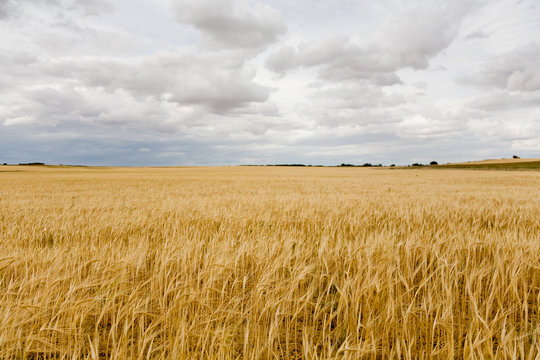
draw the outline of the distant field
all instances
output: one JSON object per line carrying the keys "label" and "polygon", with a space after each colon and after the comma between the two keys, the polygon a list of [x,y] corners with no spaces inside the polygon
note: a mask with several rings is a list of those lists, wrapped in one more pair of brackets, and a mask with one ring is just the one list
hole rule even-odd
{"label": "distant field", "polygon": [[87,168],[0,166],[0,359],[470,359],[539,359],[540,343],[540,171],[429,171],[414,169],[240,167],[210,168]]}
{"label": "distant field", "polygon": [[521,169],[527,170],[528,169],[540,169],[540,159],[492,159],[490,160],[476,161],[460,163],[455,163],[440,165],[437,167],[448,168],[467,168],[490,169],[506,169],[510,170]]}

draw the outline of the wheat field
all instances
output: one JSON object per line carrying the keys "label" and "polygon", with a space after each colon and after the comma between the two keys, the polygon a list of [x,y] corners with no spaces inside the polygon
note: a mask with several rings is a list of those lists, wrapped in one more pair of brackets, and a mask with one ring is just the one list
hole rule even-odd
{"label": "wheat field", "polygon": [[408,169],[240,167],[204,168],[87,168],[0,166],[0,359],[490,359],[539,359],[540,351],[540,172]]}

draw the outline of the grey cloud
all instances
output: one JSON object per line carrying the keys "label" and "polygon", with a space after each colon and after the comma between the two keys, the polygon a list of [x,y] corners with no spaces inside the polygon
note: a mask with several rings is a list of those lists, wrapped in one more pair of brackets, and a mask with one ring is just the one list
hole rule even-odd
{"label": "grey cloud", "polygon": [[263,48],[272,43],[286,31],[286,26],[278,11],[269,6],[259,2],[252,4],[245,0],[174,0],[173,8],[179,21],[194,26],[201,34],[204,42],[209,46],[221,48],[246,48],[256,49]]}
{"label": "grey cloud", "polygon": [[86,112],[94,112],[89,109],[84,110],[84,99],[75,90],[67,88],[60,90],[52,88],[42,88],[30,91],[27,95],[28,103],[32,108],[31,116],[41,120],[41,125],[45,122],[49,125],[55,125],[63,121],[79,118]]}
{"label": "grey cloud", "polygon": [[27,0],[23,1],[19,0],[0,0],[0,19],[4,19],[15,14],[20,14],[21,10],[30,6],[38,5],[47,7],[58,10],[72,11],[85,16],[98,15],[112,11],[114,7],[112,0]]}
{"label": "grey cloud", "polygon": [[70,0],[68,1],[64,1],[64,6],[69,9],[77,11],[85,15],[98,15],[112,11],[114,8],[114,3],[110,0]]}
{"label": "grey cloud", "polygon": [[1,1],[0,2],[0,20],[4,19],[10,16],[13,11],[15,10],[15,6],[16,6],[15,2],[10,0],[3,0]]}
{"label": "grey cloud", "polygon": [[266,61],[266,66],[270,69],[277,73],[283,74],[289,70],[297,67],[301,66],[297,58],[297,52],[295,48],[291,46],[285,46],[280,49],[269,56]]}
{"label": "grey cloud", "polygon": [[[120,101],[116,104],[116,108],[108,108],[106,103],[92,101],[87,94],[83,94],[68,86],[64,86],[60,88],[44,87],[32,90],[21,90],[18,99],[16,103],[5,104],[6,113],[2,114],[5,119],[3,123],[6,126],[18,125],[24,123],[34,124],[38,126],[53,126],[64,125],[76,122],[94,122],[98,120],[103,116],[119,108],[123,105]],[[128,107],[120,111],[128,111],[134,107]],[[107,123],[104,119],[101,123]]]}
{"label": "grey cloud", "polygon": [[473,130],[469,129],[469,125],[473,120],[477,121],[483,118],[484,114],[480,111],[476,109],[463,106],[449,106],[442,103],[437,104],[416,104],[402,111],[400,121],[396,129],[396,133],[401,137],[405,139],[439,139],[448,138],[462,134],[471,134]]}
{"label": "grey cloud", "polygon": [[448,46],[454,39],[458,32],[461,19],[442,6],[438,6],[433,8],[426,8],[414,10],[406,13],[388,22],[385,26],[379,38],[380,46],[385,53],[391,54],[395,59],[394,67],[398,68],[409,67],[415,69],[425,69],[429,63],[429,59],[437,54]]}
{"label": "grey cloud", "polygon": [[540,92],[509,92],[502,90],[497,90],[495,91],[478,97],[472,100],[468,103],[468,107],[486,111],[497,111],[515,109],[523,109],[533,107],[540,107]]}
{"label": "grey cloud", "polygon": [[[6,26],[9,33],[22,25],[22,31],[11,37],[10,50],[0,54],[0,65],[3,70],[0,75],[0,124],[11,126],[26,124],[55,126],[72,122],[83,122],[109,126],[125,126],[142,127],[159,131],[176,131],[183,127],[199,126],[210,120],[210,115],[226,115],[234,117],[245,117],[255,114],[272,116],[279,112],[275,104],[267,102],[272,89],[253,81],[257,71],[246,61],[245,49],[213,51],[182,45],[181,50],[159,53],[149,52],[143,37],[126,31],[121,28],[97,23],[92,20],[81,20],[81,16],[111,10],[110,0],[29,0],[23,3],[0,2],[2,11],[8,8],[14,11],[19,6],[28,12],[30,22],[23,22],[22,16]],[[276,12],[260,4],[262,12],[251,19],[260,20],[263,27]],[[231,9],[243,14],[242,2],[237,2]],[[134,51],[129,48],[131,44],[139,49]]]}
{"label": "grey cloud", "polygon": [[373,86],[359,85],[342,85],[325,88],[315,93],[312,97],[314,100],[319,101],[329,100],[332,102],[331,109],[342,108],[357,109],[383,107],[391,107],[399,105],[407,101],[404,96],[396,94],[387,94],[379,87]]}
{"label": "grey cloud", "polygon": [[399,121],[400,117],[399,111],[397,107],[406,102],[406,98],[400,95],[386,93],[378,86],[355,83],[344,83],[339,85],[329,86],[324,86],[307,99],[306,103],[302,105],[302,113],[315,122],[316,126],[320,126],[332,128],[346,126],[357,126],[364,127],[373,124],[381,126],[385,124],[395,123]]}
{"label": "grey cloud", "polygon": [[[220,52],[211,54],[191,53],[176,53],[126,59],[108,58],[79,58],[43,59],[33,63],[22,80],[18,75],[4,79],[12,84],[8,96],[0,97],[0,127],[18,127],[28,124],[62,129],[73,124],[91,124],[95,126],[145,130],[159,133],[176,132],[191,134],[196,138],[215,135],[225,136],[229,133],[262,134],[272,127],[275,121],[269,119],[279,115],[279,110],[275,104],[267,101],[271,90],[254,82],[255,71],[242,62],[240,55]],[[3,57],[2,61],[9,63],[14,59]],[[32,77],[39,77],[39,81],[31,81]]]}
{"label": "grey cloud", "polygon": [[35,81],[36,77],[39,77],[39,73],[35,72],[34,65],[39,62],[37,56],[25,51],[14,51],[0,54],[0,66],[2,70],[0,73],[0,94],[9,92],[12,89],[17,88],[23,84],[27,83],[31,83]]}
{"label": "grey cloud", "polygon": [[196,125],[196,121],[206,113],[190,107],[182,107],[153,99],[136,100],[125,92],[116,92],[111,94],[95,88],[79,89],[66,85],[60,88],[43,87],[29,91],[22,90],[16,102],[12,101],[8,104],[4,103],[0,112],[0,123],[7,127],[15,127],[23,125],[32,125],[39,128],[56,128],[60,130],[72,127],[76,128],[91,125],[97,127],[109,127],[148,130],[156,132],[177,132],[181,129]]}
{"label": "grey cloud", "polygon": [[224,114],[234,109],[247,107],[250,103],[264,103],[269,96],[271,90],[252,81],[256,73],[231,53],[218,53],[206,54],[184,53],[182,54],[167,54],[123,60],[115,59],[84,59],[78,60],[62,59],[43,65],[43,72],[48,75],[79,82],[82,86],[99,87],[111,92],[122,90],[127,92],[138,99],[144,99],[148,97],[159,98],[182,105],[194,105],[203,106],[213,113]]}
{"label": "grey cloud", "polygon": [[124,57],[141,53],[143,51],[149,49],[151,45],[147,40],[119,29],[103,28],[98,28],[82,24],[78,21],[70,17],[58,17],[48,27],[35,36],[36,42],[38,43],[42,53],[45,52],[51,56],[65,56],[68,54],[72,56],[91,56],[97,54],[101,56],[117,56]]}
{"label": "grey cloud", "polygon": [[425,69],[429,64],[429,59],[441,52],[454,40],[458,33],[460,23],[464,16],[474,8],[472,1],[467,7],[463,2],[458,2],[461,6],[437,2],[429,6],[404,13],[388,21],[377,33],[373,41],[366,44],[358,44],[352,39],[341,36],[332,36],[325,39],[302,42],[296,47],[288,46],[283,47],[269,56],[266,63],[267,67],[277,73],[283,74],[292,69],[301,68],[318,67],[320,79],[331,81],[356,80],[361,79],[380,86],[397,84],[401,82],[395,72],[402,68]]}
{"label": "grey cloud", "polygon": [[[180,165],[217,165],[224,162],[222,157],[213,153],[211,144],[192,139],[180,133],[161,134],[159,138],[154,134],[149,136],[148,132],[137,129],[123,129],[113,132],[108,128],[97,127],[92,124],[78,124],[77,127],[71,127],[39,129],[34,126],[4,127],[0,133],[0,150],[1,162],[15,163],[40,161],[50,164],[81,164],[86,165],[113,166],[118,165],[139,166]],[[150,149],[148,151],[138,151],[142,148]],[[169,156],[160,156],[162,153]]]}
{"label": "grey cloud", "polygon": [[87,19],[79,13],[64,11],[57,13],[61,7],[53,4],[49,6],[40,6],[26,5],[22,16],[13,18],[12,21],[6,22],[2,30],[10,35],[3,37],[3,46],[10,51],[4,51],[0,56],[0,62],[5,63],[10,60],[12,68],[23,65],[28,65],[31,61],[35,62],[40,58],[44,59],[58,57],[97,56],[117,56],[123,58],[137,54],[146,53],[155,45],[145,38],[116,26],[101,26],[98,19]]}
{"label": "grey cloud", "polygon": [[[299,107],[299,111],[304,118],[311,120],[313,129],[321,127],[326,128],[340,128],[349,126],[362,128],[367,131],[370,126],[377,126],[391,132],[403,116],[403,106],[414,101],[414,97],[401,93],[397,90],[383,89],[385,85],[400,83],[401,81],[393,71],[384,72],[390,68],[387,64],[374,61],[359,66],[359,73],[363,77],[355,77],[336,74],[336,69],[351,69],[353,65],[320,69],[319,75],[324,81],[312,84],[314,91]],[[340,44],[342,45],[333,47],[337,52],[349,46],[348,42],[335,37],[333,45]],[[316,54],[310,59],[321,59],[323,55],[316,55],[320,48],[316,48],[309,53]],[[358,81],[341,81],[354,79]],[[351,52],[357,51],[354,47]],[[367,67],[372,71],[366,71]]]}
{"label": "grey cloud", "polygon": [[320,76],[325,79],[329,79],[335,77],[339,79],[356,78],[369,78],[373,72],[389,72],[395,70],[394,59],[387,58],[386,61],[380,61],[379,53],[374,51],[370,51],[352,43],[346,38],[342,36],[333,36],[325,39],[308,42],[302,42],[295,48],[290,46],[284,47],[269,56],[266,63],[269,69],[279,73],[284,73],[295,68],[306,67],[314,67],[321,66]]}
{"label": "grey cloud", "polygon": [[390,85],[402,82],[394,72],[397,68],[396,61],[400,61],[395,57],[385,55],[374,49],[365,49],[352,43],[343,37],[331,37],[320,41],[306,42],[300,43],[296,49],[292,47],[284,47],[269,56],[266,63],[268,68],[282,75],[292,69],[304,67],[319,67],[319,77],[324,80],[343,80],[360,79],[367,80],[373,83],[383,85]]}
{"label": "grey cloud", "polygon": [[528,124],[511,123],[502,124],[500,134],[502,139],[507,140],[517,141],[524,140],[537,139],[540,134],[540,128],[537,124],[533,124],[527,123]]}
{"label": "grey cloud", "polygon": [[489,34],[481,30],[476,30],[478,31],[474,31],[467,34],[464,38],[466,40],[480,39],[489,38],[490,36]]}
{"label": "grey cloud", "polygon": [[462,119],[449,116],[441,115],[437,117],[433,117],[422,115],[413,115],[405,118],[401,121],[397,129],[397,134],[402,137],[407,138],[437,138],[446,137],[452,134],[465,130],[466,122]]}
{"label": "grey cloud", "polygon": [[478,86],[485,87],[505,89],[509,91],[519,91],[528,92],[540,90],[540,43],[535,42],[521,46],[507,53],[501,55],[485,64],[483,70],[457,80],[462,83],[466,83]]}
{"label": "grey cloud", "polygon": [[240,114],[238,113],[233,116],[224,117],[219,115],[212,115],[206,126],[196,129],[197,136],[201,136],[207,139],[213,138],[217,141],[228,139],[239,141],[251,141],[265,135],[268,131],[286,127],[283,119],[278,119],[258,114]]}
{"label": "grey cloud", "polygon": [[[11,38],[11,51],[0,54],[0,65],[3,70],[0,74],[0,125],[3,129],[27,126],[60,130],[75,124],[116,129],[136,129],[160,133],[172,132],[190,134],[195,137],[201,136],[200,128],[213,129],[215,121],[226,122],[228,118],[238,119],[235,128],[239,131],[259,133],[264,130],[260,125],[254,126],[250,118],[275,116],[280,113],[276,105],[267,100],[273,89],[255,82],[256,70],[246,60],[245,49],[210,51],[183,44],[180,50],[158,53],[149,53],[143,38],[115,27],[101,26],[92,20],[80,21],[81,16],[106,9],[107,2],[53,1],[46,8],[39,0],[29,0],[26,6],[41,6],[47,11],[41,20],[24,27],[20,34]],[[14,18],[12,23],[5,25],[16,30],[22,19]],[[60,8],[78,13],[57,15]],[[131,44],[138,48],[139,55],[128,49]],[[15,41],[20,38],[20,47]],[[268,122],[264,128],[272,126]]]}
{"label": "grey cloud", "polygon": [[250,115],[257,114],[264,117],[271,117],[280,116],[279,108],[275,103],[267,102],[252,102],[249,106],[241,108],[233,109],[228,113],[231,115]]}

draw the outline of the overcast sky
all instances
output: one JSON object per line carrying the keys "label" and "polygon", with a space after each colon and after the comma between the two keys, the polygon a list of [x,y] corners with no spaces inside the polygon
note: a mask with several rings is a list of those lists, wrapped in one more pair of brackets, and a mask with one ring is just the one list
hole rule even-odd
{"label": "overcast sky", "polygon": [[0,0],[0,162],[15,163],[37,161],[56,164],[119,165],[216,165],[286,163],[326,164],[357,163],[407,164],[414,162],[475,160],[513,156],[540,157],[540,3],[536,0],[264,0]]}

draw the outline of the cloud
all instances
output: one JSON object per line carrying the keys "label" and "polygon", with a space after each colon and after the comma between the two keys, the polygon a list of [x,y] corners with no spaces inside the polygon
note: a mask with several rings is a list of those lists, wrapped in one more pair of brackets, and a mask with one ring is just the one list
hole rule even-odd
{"label": "cloud", "polygon": [[378,85],[390,85],[400,83],[400,79],[394,72],[398,67],[396,63],[400,60],[390,54],[383,54],[376,48],[363,48],[340,36],[334,36],[321,40],[301,43],[295,48],[288,46],[280,49],[268,57],[266,64],[268,68],[277,73],[283,75],[289,70],[300,68],[318,67],[320,79],[328,81],[359,80],[365,80]]}
{"label": "cloud", "polygon": [[539,126],[535,124],[526,124],[506,123],[508,124],[503,124],[501,133],[505,139],[509,139],[513,141],[521,141],[525,140],[534,139],[538,137],[539,133]]}
{"label": "cloud", "polygon": [[83,14],[83,15],[94,16],[109,12],[114,9],[114,3],[110,0],[67,0],[62,1],[62,2],[66,8],[77,11]]}
{"label": "cloud", "polygon": [[41,6],[50,11],[51,9],[62,10],[70,12],[74,12],[86,16],[96,16],[113,10],[114,6],[112,0],[27,0],[23,1],[17,0],[2,0],[0,3],[0,20],[7,18],[13,15],[20,15],[22,11],[36,5]]}
{"label": "cloud", "polygon": [[315,67],[319,69],[319,78],[328,81],[363,80],[381,86],[397,84],[402,82],[395,72],[402,68],[427,69],[430,59],[449,46],[458,34],[460,24],[465,15],[475,7],[475,1],[466,6],[461,2],[450,3],[434,2],[421,8],[409,9],[390,19],[380,28],[375,31],[375,36],[369,41],[358,42],[356,38],[336,35],[316,40],[300,42],[297,46],[283,46],[268,57],[266,64],[269,69],[282,75],[293,69]]}
{"label": "cloud", "polygon": [[332,99],[333,104],[332,108],[340,108],[359,109],[371,107],[392,107],[403,103],[405,100],[402,95],[392,94],[385,93],[380,87],[367,85],[353,84],[345,84],[335,86],[327,87],[316,92],[312,97],[315,101],[322,101],[325,99]]}
{"label": "cloud", "polygon": [[439,112],[439,114],[435,114],[432,116],[421,114],[417,114],[406,116],[400,123],[397,129],[397,133],[402,137],[407,138],[432,139],[437,138],[444,138],[462,131],[465,130],[466,121],[459,117],[453,116],[450,114],[444,114]]}
{"label": "cloud", "polygon": [[31,90],[21,90],[17,103],[12,101],[8,104],[4,104],[5,118],[4,125],[9,126],[23,124],[31,124],[41,127],[57,127],[76,126],[80,124],[110,125],[120,126],[129,125],[158,130],[169,117],[161,103],[149,99],[145,101],[136,101],[127,94],[118,92],[111,96],[98,89],[81,88],[77,89],[72,86],[66,85],[58,88],[46,87],[46,86]]}
{"label": "cloud", "polygon": [[468,102],[467,106],[471,108],[486,111],[497,111],[517,109],[525,109],[533,107],[540,107],[540,92],[510,92],[499,89],[492,92],[478,96]]}
{"label": "cloud", "polygon": [[388,21],[384,26],[377,38],[381,55],[387,53],[392,55],[394,69],[409,67],[415,69],[425,69],[429,64],[429,59],[436,55],[450,45],[457,35],[464,14],[456,14],[457,11],[450,11],[449,7],[439,3],[439,5],[422,7],[410,10]]}
{"label": "cloud", "polygon": [[265,103],[269,96],[270,89],[254,82],[255,71],[230,53],[193,53],[169,53],[125,59],[109,58],[59,58],[41,65],[42,73],[52,77],[74,82],[81,86],[101,88],[111,93],[122,90],[141,101],[149,97],[183,105],[202,106],[212,113],[223,114],[235,109],[248,107],[251,103]]}
{"label": "cloud", "polygon": [[14,1],[8,0],[3,0],[1,1],[0,2],[0,20],[7,18],[12,12],[15,8],[16,5]]}
{"label": "cloud", "polygon": [[490,37],[490,34],[485,32],[481,30],[476,30],[478,31],[473,31],[469,33],[465,36],[464,37],[465,40],[484,39]]}
{"label": "cloud", "polygon": [[255,70],[245,63],[237,52],[177,52],[148,56],[131,57],[124,59],[105,57],[75,57],[30,59],[28,66],[13,65],[20,56],[8,57],[4,56],[0,60],[16,71],[4,78],[10,87],[5,90],[8,94],[0,99],[0,124],[11,127],[31,124],[37,127],[51,127],[61,129],[92,124],[98,127],[150,130],[157,133],[178,132],[199,137],[227,137],[233,134],[263,134],[272,127],[280,127],[280,120],[271,120],[280,114],[277,105],[267,100],[273,90],[254,81]]}
{"label": "cloud", "polygon": [[174,0],[173,7],[177,19],[181,22],[191,25],[201,33],[203,42],[210,47],[232,49],[238,48],[257,49],[263,48],[276,41],[279,36],[285,33],[286,26],[279,12],[271,7],[260,2],[251,3],[246,0]]}
{"label": "cloud", "polygon": [[364,127],[375,125],[382,127],[399,121],[399,114],[398,107],[407,101],[404,96],[383,91],[380,87],[373,85],[349,82],[340,84],[325,85],[318,89],[311,95],[307,97],[305,102],[299,107],[303,116],[311,120],[313,128],[322,127],[334,128],[339,127]]}
{"label": "cloud", "polygon": [[533,42],[524,46],[520,46],[509,52],[504,53],[484,64],[483,69],[471,75],[465,76],[459,79],[460,83],[470,84],[482,87],[504,89],[510,91],[514,91],[531,92],[540,90],[540,42]]}
{"label": "cloud", "polygon": [[[226,137],[235,132],[248,136],[265,133],[275,122],[269,119],[279,115],[278,106],[268,100],[274,89],[256,82],[257,69],[246,61],[246,49],[209,49],[183,44],[166,51],[150,51],[145,38],[116,26],[108,26],[87,18],[88,14],[106,10],[108,2],[46,0],[29,0],[20,11],[28,13],[28,22],[16,16],[5,26],[17,30],[8,37],[7,47],[13,50],[0,53],[0,65],[3,70],[0,75],[0,127],[13,129],[31,126],[40,132],[66,133],[66,128],[76,133],[78,129],[87,128],[87,134],[107,127],[113,134],[131,129],[159,134],[174,133],[197,138],[219,136]],[[71,12],[69,16],[57,14],[59,10]]]}

